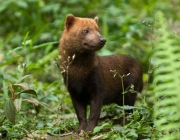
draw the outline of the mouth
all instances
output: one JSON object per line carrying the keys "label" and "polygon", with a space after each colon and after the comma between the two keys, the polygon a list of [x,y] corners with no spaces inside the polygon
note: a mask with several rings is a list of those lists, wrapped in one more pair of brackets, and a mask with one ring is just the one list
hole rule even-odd
{"label": "mouth", "polygon": [[84,43],[83,45],[85,49],[95,51],[99,50],[105,45],[103,44],[93,45],[87,44],[89,43]]}

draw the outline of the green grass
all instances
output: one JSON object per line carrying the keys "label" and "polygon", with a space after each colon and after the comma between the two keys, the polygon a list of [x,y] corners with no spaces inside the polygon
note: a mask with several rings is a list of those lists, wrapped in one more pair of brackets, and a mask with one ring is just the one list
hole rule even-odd
{"label": "green grass", "polygon": [[[153,82],[155,76],[152,73],[156,70],[156,66],[150,64],[156,60],[150,57],[154,54],[157,44],[156,40],[159,36],[155,32],[155,24],[159,21],[154,19],[157,9],[161,10],[166,17],[170,29],[164,32],[170,32],[174,29],[174,35],[178,34],[178,27],[174,26],[174,22],[179,23],[180,19],[178,12],[180,2],[176,1],[151,1],[143,0],[140,4],[137,0],[127,1],[122,0],[92,1],[88,1],[72,0],[68,1],[62,0],[47,1],[41,0],[19,0],[15,2],[12,0],[0,0],[0,93],[0,139],[21,139],[27,137],[34,139],[42,139],[47,136],[56,137],[65,136],[70,137],[72,133],[78,128],[78,123],[69,94],[63,84],[61,74],[58,68],[58,49],[59,39],[62,32],[66,15],[70,13],[82,17],[99,17],[99,26],[102,34],[107,40],[105,47],[97,53],[101,55],[112,54],[129,54],[141,62],[144,72],[144,83],[148,83],[145,87],[142,93],[138,95],[138,99],[135,107],[126,106],[122,107],[114,105],[104,106],[101,113],[101,117],[98,125],[92,133],[84,133],[86,138],[100,139],[133,140],[139,139],[143,140],[158,139],[167,133],[162,131],[154,125],[154,111],[157,111],[154,106],[157,95]],[[119,121],[123,116],[123,110],[134,108],[134,112],[128,116],[130,122],[124,126],[120,125]],[[74,139],[78,137],[73,135]],[[180,42],[176,42],[178,46]],[[171,24],[170,19],[173,21]]]}

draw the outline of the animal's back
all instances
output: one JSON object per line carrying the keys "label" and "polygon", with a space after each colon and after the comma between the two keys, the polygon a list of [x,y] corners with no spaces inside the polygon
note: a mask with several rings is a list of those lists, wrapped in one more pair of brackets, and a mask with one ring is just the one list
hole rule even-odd
{"label": "animal's back", "polygon": [[[134,85],[134,91],[139,92],[141,92],[143,86],[142,77],[142,68],[138,61],[135,60],[135,59],[128,55],[113,55],[109,56],[101,56],[100,59],[100,66],[103,74],[104,82],[105,93],[104,96],[104,104],[107,104],[115,102],[116,103],[120,105],[122,105],[122,95],[123,89],[122,85],[124,86],[124,91],[130,90],[130,86]],[[131,104],[134,105],[135,97],[136,99],[136,94],[134,93],[127,93],[126,97],[127,95],[130,100],[131,101],[127,101],[127,104]],[[123,84],[122,84],[122,80],[123,79]],[[123,78],[121,80],[121,77],[123,77]],[[116,72],[116,76],[115,74]]]}

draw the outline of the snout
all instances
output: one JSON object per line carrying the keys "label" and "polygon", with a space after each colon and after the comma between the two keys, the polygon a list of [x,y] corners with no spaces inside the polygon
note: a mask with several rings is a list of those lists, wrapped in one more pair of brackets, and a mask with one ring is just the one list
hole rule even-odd
{"label": "snout", "polygon": [[99,39],[99,43],[103,45],[106,43],[106,39],[102,37],[100,38]]}

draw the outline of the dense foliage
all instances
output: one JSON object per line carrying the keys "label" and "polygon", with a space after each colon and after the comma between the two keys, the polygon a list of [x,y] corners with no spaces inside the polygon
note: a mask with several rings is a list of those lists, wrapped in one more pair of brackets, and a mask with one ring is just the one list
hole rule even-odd
{"label": "dense foliage", "polygon": [[[80,17],[88,17],[92,18],[99,16],[99,26],[102,34],[107,40],[105,47],[99,51],[99,55],[120,54],[129,54],[139,60],[143,64],[144,75],[143,77],[145,85],[143,92],[138,95],[138,100],[135,107],[125,106],[121,107],[113,105],[103,107],[99,124],[91,134],[85,134],[83,137],[97,139],[116,139],[120,140],[133,139],[158,139],[167,134],[175,133],[179,134],[179,127],[174,125],[180,118],[176,116],[171,120],[161,124],[157,120],[166,119],[166,115],[176,115],[176,110],[179,110],[178,100],[175,101],[166,91],[170,92],[173,91],[173,95],[176,99],[180,99],[177,93],[180,78],[176,74],[179,70],[179,36],[180,31],[179,24],[180,19],[179,14],[179,8],[180,2],[177,0],[165,0],[161,1],[149,0],[143,0],[140,2],[136,0],[98,0],[88,0],[84,1],[80,0],[16,0],[0,0],[0,100],[0,138],[9,139],[20,139],[26,137],[40,139],[56,135],[65,137],[73,135],[74,139],[80,136],[75,136],[70,133],[77,129],[78,124],[69,95],[63,84],[60,72],[58,66],[58,49],[59,39],[62,32],[66,15],[70,13]],[[133,109],[134,113],[129,115],[130,123],[124,126],[120,125],[118,120],[123,117],[122,113],[123,109]],[[166,113],[164,116],[158,115],[157,110],[167,106],[175,108],[175,112]],[[163,96],[163,102],[170,104],[154,106]],[[165,17],[163,18],[156,18],[157,10]],[[169,47],[176,46],[176,49],[169,53]],[[158,71],[159,64],[163,64],[162,70]],[[166,124],[170,123],[174,124],[172,129]],[[170,59],[165,53],[175,56]],[[177,90],[173,89],[173,85],[177,85]],[[160,33],[155,31],[162,29],[164,30]],[[166,74],[170,80],[164,79]],[[163,125],[167,127],[164,129],[160,129]],[[167,63],[173,63],[170,67]],[[165,97],[160,94],[165,94],[167,98]],[[157,58],[159,53],[161,58]],[[175,135],[176,139],[180,135]],[[168,109],[163,109],[168,112]],[[167,102],[170,101],[175,103]]]}
{"label": "dense foliage", "polygon": [[179,74],[180,66],[180,58],[179,37],[175,34],[171,34],[173,33],[169,32],[169,28],[166,24],[162,24],[166,21],[164,16],[161,12],[157,12],[156,17],[155,19],[159,19],[159,22],[155,24],[155,28],[157,29],[156,33],[158,36],[156,39],[156,47],[154,52],[152,56],[153,61],[154,59],[153,65],[154,67],[158,67],[154,70],[154,89],[156,101],[154,109],[155,110],[154,115],[155,120],[154,123],[158,129],[167,134],[160,138],[163,140],[176,139],[180,138],[179,128],[180,124],[180,116],[179,112],[180,106],[178,105],[179,99],[180,101],[180,96],[178,92],[180,91],[180,72]]}

